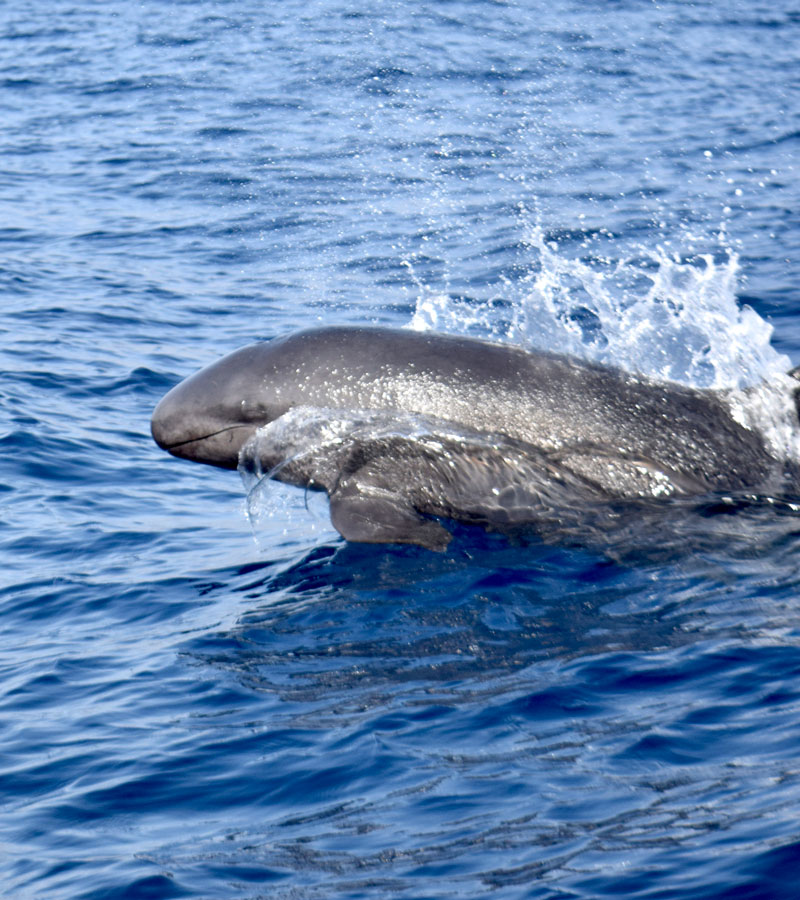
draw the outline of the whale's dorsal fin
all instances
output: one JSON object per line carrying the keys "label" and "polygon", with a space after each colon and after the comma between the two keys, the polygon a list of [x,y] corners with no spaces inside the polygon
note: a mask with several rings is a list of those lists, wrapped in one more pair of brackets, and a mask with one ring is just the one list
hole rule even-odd
{"label": "whale's dorsal fin", "polygon": [[433,520],[422,516],[414,510],[408,498],[399,493],[375,483],[370,477],[370,470],[366,467],[342,480],[330,496],[330,515],[333,526],[346,540],[371,543],[402,543],[418,545],[434,551],[445,551],[451,539],[451,535],[445,528]]}

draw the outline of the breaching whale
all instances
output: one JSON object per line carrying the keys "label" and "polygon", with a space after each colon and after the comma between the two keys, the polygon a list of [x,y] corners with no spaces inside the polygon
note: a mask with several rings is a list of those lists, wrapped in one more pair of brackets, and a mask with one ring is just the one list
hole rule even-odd
{"label": "breaching whale", "polygon": [[[737,422],[722,393],[655,381],[577,358],[453,335],[367,327],[330,327],[307,330],[238,350],[176,385],[159,403],[152,416],[152,434],[158,445],[178,457],[226,468],[237,468],[243,449],[257,455],[260,469],[283,481],[327,491],[333,526],[349,541],[412,543],[433,549],[445,548],[451,535],[436,517],[501,528],[535,523],[555,505],[570,506],[586,501],[657,501],[662,498],[736,492],[798,493],[800,469],[794,461],[775,458],[760,433]],[[320,438],[320,422],[336,418],[340,424],[333,437]],[[303,445],[302,433],[310,424],[317,437]]]}

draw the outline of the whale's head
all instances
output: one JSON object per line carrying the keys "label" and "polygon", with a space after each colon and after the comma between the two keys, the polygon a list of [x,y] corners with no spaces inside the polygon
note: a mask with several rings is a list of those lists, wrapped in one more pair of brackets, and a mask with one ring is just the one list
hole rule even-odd
{"label": "whale's head", "polygon": [[461,383],[469,393],[473,383],[496,384],[500,379],[509,384],[520,381],[519,351],[484,343],[442,335],[435,337],[410,331],[353,326],[310,328],[268,342],[247,346],[206,367],[173,388],[159,403],[152,416],[151,431],[158,445],[178,457],[225,468],[237,468],[241,450],[256,431],[299,405],[318,409],[387,410],[449,418],[451,397],[457,396]]}
{"label": "whale's head", "polygon": [[274,359],[279,342],[247,346],[208,366],[172,388],[158,404],[152,415],[151,432],[156,443],[174,456],[229,469],[237,468],[240,450],[256,430],[284,413],[289,405],[281,395],[281,386]]}

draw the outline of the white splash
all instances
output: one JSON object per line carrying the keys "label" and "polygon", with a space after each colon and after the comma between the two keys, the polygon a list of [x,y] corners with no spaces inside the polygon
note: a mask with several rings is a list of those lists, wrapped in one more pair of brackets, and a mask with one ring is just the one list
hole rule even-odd
{"label": "white splash", "polygon": [[238,470],[246,490],[245,509],[256,544],[262,549],[275,540],[274,532],[276,528],[280,530],[282,538],[289,543],[330,537],[336,534],[330,523],[326,498],[322,493],[309,490],[301,491],[294,487],[281,483],[273,478],[280,466],[267,470],[262,464],[262,449],[267,445],[276,447],[275,455],[281,455],[288,462],[315,448],[339,443],[346,432],[347,423],[334,417],[325,418],[318,409],[309,413],[305,407],[297,407],[257,431],[240,452]]}
{"label": "white splash", "polygon": [[616,261],[600,260],[593,264],[559,254],[558,245],[546,240],[541,228],[533,227],[527,243],[538,254],[540,265],[525,281],[526,293],[516,305],[515,330],[521,343],[540,348],[557,346],[562,350],[634,371],[652,378],[714,389],[743,388],[787,371],[791,363],[771,346],[772,327],[748,306],[739,306],[736,295],[740,273],[738,256],[730,250],[718,261],[709,252],[687,261],[659,246]]}
{"label": "white splash", "polygon": [[716,255],[708,253],[685,258],[658,245],[654,250],[638,247],[623,258],[614,260],[591,254],[591,246],[581,260],[568,255],[536,225],[530,226],[526,241],[531,253],[531,272],[521,280],[502,283],[506,304],[476,304],[421,290],[409,328],[475,334],[478,330],[489,339],[509,341],[528,348],[565,353],[615,366],[653,379],[724,391],[737,421],[762,433],[777,457],[800,458],[800,439],[791,391],[798,383],[786,375],[792,363],[770,344],[773,328],[751,308],[737,301],[740,272],[738,256],[730,248]]}
{"label": "white splash", "polygon": [[[386,438],[394,435],[413,438],[425,436],[431,428],[423,417],[366,410],[350,410],[298,406],[256,431],[240,452],[238,469],[246,491],[245,510],[257,545],[269,546],[275,535],[270,533],[262,542],[262,534],[280,528],[285,539],[299,540],[298,523],[303,523],[302,538],[330,537],[336,534],[330,523],[327,498],[324,492],[287,486],[276,480],[281,468],[309,456],[331,455],[336,449],[352,446],[354,441]],[[282,459],[280,464],[272,468],[265,467],[262,460],[266,459]],[[301,515],[304,510],[311,515]]]}
{"label": "white splash", "polygon": [[435,331],[465,334],[473,334],[496,340],[504,340],[508,335],[503,333],[502,325],[498,321],[497,310],[488,304],[469,303],[440,292],[430,292],[423,288],[408,328],[418,331]]}

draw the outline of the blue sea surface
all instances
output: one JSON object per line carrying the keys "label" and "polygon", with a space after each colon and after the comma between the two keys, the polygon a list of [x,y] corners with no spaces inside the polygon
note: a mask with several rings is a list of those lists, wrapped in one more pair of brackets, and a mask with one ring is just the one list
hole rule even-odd
{"label": "blue sea surface", "polygon": [[0,5],[0,836],[0,895],[38,900],[423,898],[709,900],[795,900],[800,894],[800,520],[792,504],[719,505],[643,529],[593,525],[586,541],[513,540],[461,525],[444,555],[413,547],[347,544],[331,529],[323,502],[277,483],[251,503],[237,474],[179,461],[157,449],[148,432],[151,410],[171,385],[238,346],[316,324],[413,324],[571,351],[694,384],[733,384],[745,369],[762,377],[800,357],[800,8],[794,0],[607,0],[280,1],[32,0]]}

